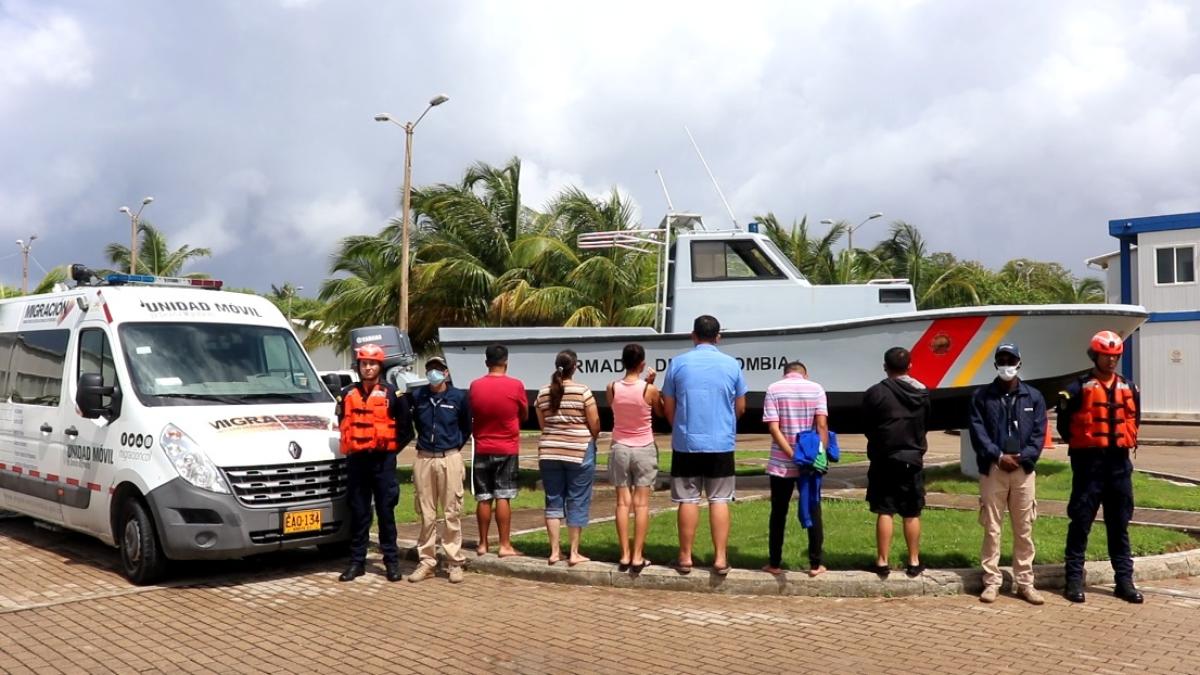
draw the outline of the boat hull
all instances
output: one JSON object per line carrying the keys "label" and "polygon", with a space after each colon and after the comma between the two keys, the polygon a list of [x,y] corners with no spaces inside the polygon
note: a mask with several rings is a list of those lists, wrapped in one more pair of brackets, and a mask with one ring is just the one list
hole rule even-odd
{"label": "boat hull", "polygon": [[[912,375],[930,388],[933,407],[930,429],[962,428],[966,424],[968,399],[976,389],[994,379],[993,354],[998,343],[1017,342],[1023,355],[1021,377],[1041,390],[1050,401],[1063,384],[1092,366],[1085,353],[1089,338],[1098,330],[1112,330],[1128,337],[1148,316],[1143,308],[1123,305],[1062,305],[983,307],[913,312],[866,319],[722,333],[719,349],[740,361],[748,387],[747,412],[739,425],[744,433],[763,429],[761,414],[763,394],[769,384],[780,379],[785,364],[796,359],[806,364],[810,378],[822,384],[828,393],[831,426],[840,432],[860,432],[859,411],[863,391],[883,377],[883,352],[896,345],[912,351]],[[556,352],[570,348],[577,353],[581,364],[575,378],[599,393],[622,372],[620,353],[625,343],[638,342],[646,349],[648,363],[660,372],[668,370],[671,358],[693,347],[689,334],[659,334],[647,329],[481,328],[473,329],[441,329],[439,337],[454,379],[462,385],[485,373],[483,349],[496,341],[509,347],[509,374],[523,381],[531,398],[549,381]],[[602,416],[608,428],[609,416],[601,394]]]}

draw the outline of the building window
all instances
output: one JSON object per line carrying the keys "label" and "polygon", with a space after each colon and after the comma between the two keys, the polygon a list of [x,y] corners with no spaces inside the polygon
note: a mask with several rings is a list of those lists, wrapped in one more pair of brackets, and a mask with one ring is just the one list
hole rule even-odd
{"label": "building window", "polygon": [[1156,283],[1160,285],[1187,284],[1195,283],[1195,246],[1175,246],[1173,247],[1163,247],[1155,249],[1156,261]]}

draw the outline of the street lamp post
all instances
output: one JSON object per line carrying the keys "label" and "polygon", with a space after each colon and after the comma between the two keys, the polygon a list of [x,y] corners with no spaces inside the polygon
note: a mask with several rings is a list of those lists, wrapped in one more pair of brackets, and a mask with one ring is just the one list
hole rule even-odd
{"label": "street lamp post", "polygon": [[848,249],[853,250],[852,240],[854,232],[871,220],[882,217],[884,213],[878,212],[870,214],[870,215],[857,225],[848,229]]}
{"label": "street lamp post", "polygon": [[154,197],[148,196],[142,200],[141,205],[137,211],[133,212],[129,207],[125,206],[120,207],[119,212],[126,214],[130,218],[131,228],[130,265],[129,274],[136,274],[137,258],[137,236],[138,224],[141,212],[147,205],[154,201]]}
{"label": "street lamp post", "polygon": [[28,263],[33,241],[38,238],[36,234],[31,234],[27,241],[19,239],[14,242],[21,248],[22,258],[22,294],[28,294]]}
{"label": "street lamp post", "polygon": [[405,144],[405,156],[404,179],[402,202],[402,241],[401,264],[401,304],[398,324],[401,331],[408,331],[409,304],[409,245],[410,237],[409,230],[411,190],[412,149],[414,130],[429,110],[449,100],[448,95],[440,94],[431,99],[425,109],[415,122],[400,123],[388,113],[376,114],[374,120],[380,122],[390,122],[404,129],[406,135]]}

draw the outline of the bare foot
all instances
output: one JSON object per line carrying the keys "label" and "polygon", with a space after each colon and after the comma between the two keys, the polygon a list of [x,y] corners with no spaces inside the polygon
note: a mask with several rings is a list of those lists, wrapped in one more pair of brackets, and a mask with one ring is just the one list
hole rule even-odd
{"label": "bare foot", "polygon": [[820,575],[826,572],[827,568],[821,565],[808,571],[808,575],[811,577],[815,577]]}
{"label": "bare foot", "polygon": [[485,555],[490,551],[486,545],[481,545],[476,547],[476,552],[477,556],[481,556]]}
{"label": "bare foot", "polygon": [[568,562],[569,566],[574,566],[580,563],[590,561],[590,559],[580,554],[575,554],[569,557]]}
{"label": "bare foot", "polygon": [[521,556],[525,555],[522,552],[512,547],[503,547],[503,546],[499,548],[498,557],[503,558],[508,557]]}
{"label": "bare foot", "polygon": [[552,566],[556,564],[556,563],[560,561],[560,557],[558,556],[550,556],[552,557],[548,557],[548,564]]}
{"label": "bare foot", "polygon": [[761,569],[765,572],[774,575],[780,575],[785,573],[785,570],[781,568],[770,566],[772,565],[766,564]]}

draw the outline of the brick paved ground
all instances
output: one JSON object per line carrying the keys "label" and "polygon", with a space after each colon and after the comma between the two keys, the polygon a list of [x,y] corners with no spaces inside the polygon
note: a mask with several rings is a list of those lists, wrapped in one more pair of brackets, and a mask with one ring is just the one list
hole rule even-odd
{"label": "brick paved ground", "polygon": [[113,570],[116,554],[76,535],[41,532],[22,519],[0,522],[3,564],[0,574],[0,669],[4,672],[406,672],[439,673],[691,672],[950,673],[957,675],[1009,673],[1193,673],[1200,670],[1200,647],[1193,628],[1200,605],[1200,580],[1161,582],[1148,589],[1148,604],[1133,608],[1094,588],[1086,605],[1075,607],[1054,596],[1040,609],[1011,598],[986,606],[971,597],[857,600],[720,596],[547,585],[471,574],[463,586],[451,586],[442,578],[418,584],[388,584],[376,573],[346,585],[335,582],[337,564],[306,553],[192,569],[209,575],[205,584],[140,589],[128,586]]}

